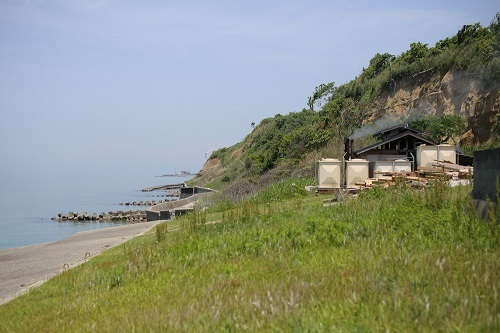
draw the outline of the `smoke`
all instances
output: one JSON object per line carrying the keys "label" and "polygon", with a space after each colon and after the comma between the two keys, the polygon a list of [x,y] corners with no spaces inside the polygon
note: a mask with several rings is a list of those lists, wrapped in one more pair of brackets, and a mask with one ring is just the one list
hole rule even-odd
{"label": "smoke", "polygon": [[397,115],[389,113],[384,114],[383,116],[372,123],[367,124],[356,130],[349,138],[351,140],[359,139],[371,135],[378,133],[388,128],[400,125],[403,126],[418,120],[427,115],[436,114],[437,110],[431,105],[427,99],[420,99],[413,102],[413,106],[410,110],[406,110],[406,114],[397,116]]}
{"label": "smoke", "polygon": [[403,121],[395,116],[391,114],[386,114],[372,123],[364,125],[353,133],[349,138],[350,140],[354,140],[375,134],[387,128],[401,124]]}

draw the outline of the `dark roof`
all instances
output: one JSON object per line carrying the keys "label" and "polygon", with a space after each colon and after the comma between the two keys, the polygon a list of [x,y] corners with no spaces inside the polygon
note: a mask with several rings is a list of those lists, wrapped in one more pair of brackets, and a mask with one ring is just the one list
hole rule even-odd
{"label": "dark roof", "polygon": [[409,124],[402,124],[404,123],[396,125],[386,128],[374,134],[375,136],[393,131],[393,130],[398,129],[401,131],[411,131],[415,133],[419,133],[419,131],[409,126]]}
{"label": "dark roof", "polygon": [[424,137],[419,134],[413,131],[416,131],[412,129],[411,130],[405,131],[392,136],[385,139],[381,141],[366,147],[362,148],[361,149],[354,152],[356,154],[361,154],[382,145],[409,135],[422,141],[422,143],[434,145],[438,144],[428,138]]}

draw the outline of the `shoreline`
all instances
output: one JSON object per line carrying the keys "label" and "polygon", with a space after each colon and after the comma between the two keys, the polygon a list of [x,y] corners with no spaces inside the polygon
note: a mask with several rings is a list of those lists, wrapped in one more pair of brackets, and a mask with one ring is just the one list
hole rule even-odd
{"label": "shoreline", "polygon": [[[106,213],[133,210],[144,210],[148,207],[145,202],[175,200],[176,196],[166,197],[170,192],[154,192],[144,193],[140,191],[146,186],[163,184],[180,183],[189,178],[156,178],[148,173],[138,172],[132,172],[124,174],[106,173],[96,175],[50,175],[42,174],[34,180],[30,180],[19,177],[12,177],[8,183],[3,184],[0,194],[3,199],[1,203],[0,226],[2,230],[0,237],[0,250],[56,241],[68,237],[77,232],[94,229],[108,228],[125,222],[118,219],[104,222],[77,220],[72,222],[58,223],[51,219],[61,213],[77,212],[81,213],[88,212],[91,217],[94,212],[97,216],[102,212]],[[133,204],[143,202],[143,206]],[[41,189],[35,192],[32,188]]]}
{"label": "shoreline", "polygon": [[153,221],[121,225],[100,229],[81,231],[61,240],[5,249],[0,249],[0,306],[42,284],[66,270],[76,267],[104,251],[122,244],[134,238],[145,234],[161,221]]}

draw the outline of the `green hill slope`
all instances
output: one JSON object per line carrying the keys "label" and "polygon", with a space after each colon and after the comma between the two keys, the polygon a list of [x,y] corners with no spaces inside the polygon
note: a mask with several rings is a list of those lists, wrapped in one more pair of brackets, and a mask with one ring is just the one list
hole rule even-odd
{"label": "green hill slope", "polygon": [[344,137],[353,135],[358,139],[355,144],[361,146],[373,140],[362,129],[364,125],[377,121],[387,126],[402,122],[420,122],[420,126],[430,119],[438,120],[445,114],[454,123],[458,117],[465,121],[457,125],[453,139],[469,151],[483,145],[498,146],[500,135],[500,84],[500,12],[487,28],[477,24],[464,26],[455,36],[440,41],[433,47],[418,42],[411,44],[409,49],[397,57],[387,53],[375,55],[357,78],[343,85],[336,86],[333,82],[319,85],[308,99],[308,109],[262,120],[244,140],[231,147],[221,148],[213,153],[192,183],[226,190],[226,194],[236,199],[250,195],[263,186],[274,181],[295,176],[314,176],[314,161],[324,157],[342,158]]}

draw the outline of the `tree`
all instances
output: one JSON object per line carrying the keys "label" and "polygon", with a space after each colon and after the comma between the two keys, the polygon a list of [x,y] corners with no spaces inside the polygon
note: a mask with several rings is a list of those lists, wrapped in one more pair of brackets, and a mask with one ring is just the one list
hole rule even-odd
{"label": "tree", "polygon": [[445,142],[452,139],[455,144],[458,143],[457,137],[463,134],[466,128],[466,120],[460,116],[454,115],[444,115],[440,116],[430,115],[421,118],[411,123],[411,126],[420,131],[425,135],[431,138],[435,141],[439,143]]}
{"label": "tree", "polygon": [[370,61],[369,67],[363,70],[363,74],[364,78],[369,79],[374,78],[391,65],[391,63],[395,60],[395,56],[388,53],[381,54],[377,53]]}
{"label": "tree", "polygon": [[367,111],[366,105],[360,102],[356,103],[349,99],[346,107],[342,109],[342,111],[340,119],[339,134],[343,136],[349,136],[353,134],[356,129],[362,127],[363,121],[366,117]]}
{"label": "tree", "polygon": [[330,127],[336,130],[336,135],[340,137],[351,135],[354,131],[362,125],[367,113],[367,108],[365,103],[356,101],[351,98],[339,97],[329,101],[320,113],[320,122],[326,127]]}
{"label": "tree", "polygon": [[411,43],[410,45],[410,49],[402,54],[400,58],[405,62],[409,64],[411,64],[419,60],[424,58],[428,55],[429,51],[427,45],[420,42],[416,42],[418,43]]}
{"label": "tree", "polygon": [[500,35],[500,12],[496,13],[495,17],[492,21],[489,27],[490,31],[495,35],[497,36]]}
{"label": "tree", "polygon": [[318,103],[319,103],[320,107],[322,101],[326,101],[328,97],[332,92],[334,88],[335,82],[331,82],[326,84],[321,84],[315,88],[313,95],[308,97],[308,101],[307,105],[308,105],[310,110],[314,111],[314,105]]}
{"label": "tree", "polygon": [[469,43],[474,41],[477,37],[485,32],[485,29],[481,27],[482,26],[478,23],[477,23],[473,25],[464,25],[461,30],[458,31],[457,36],[457,41],[458,45],[465,44]]}

